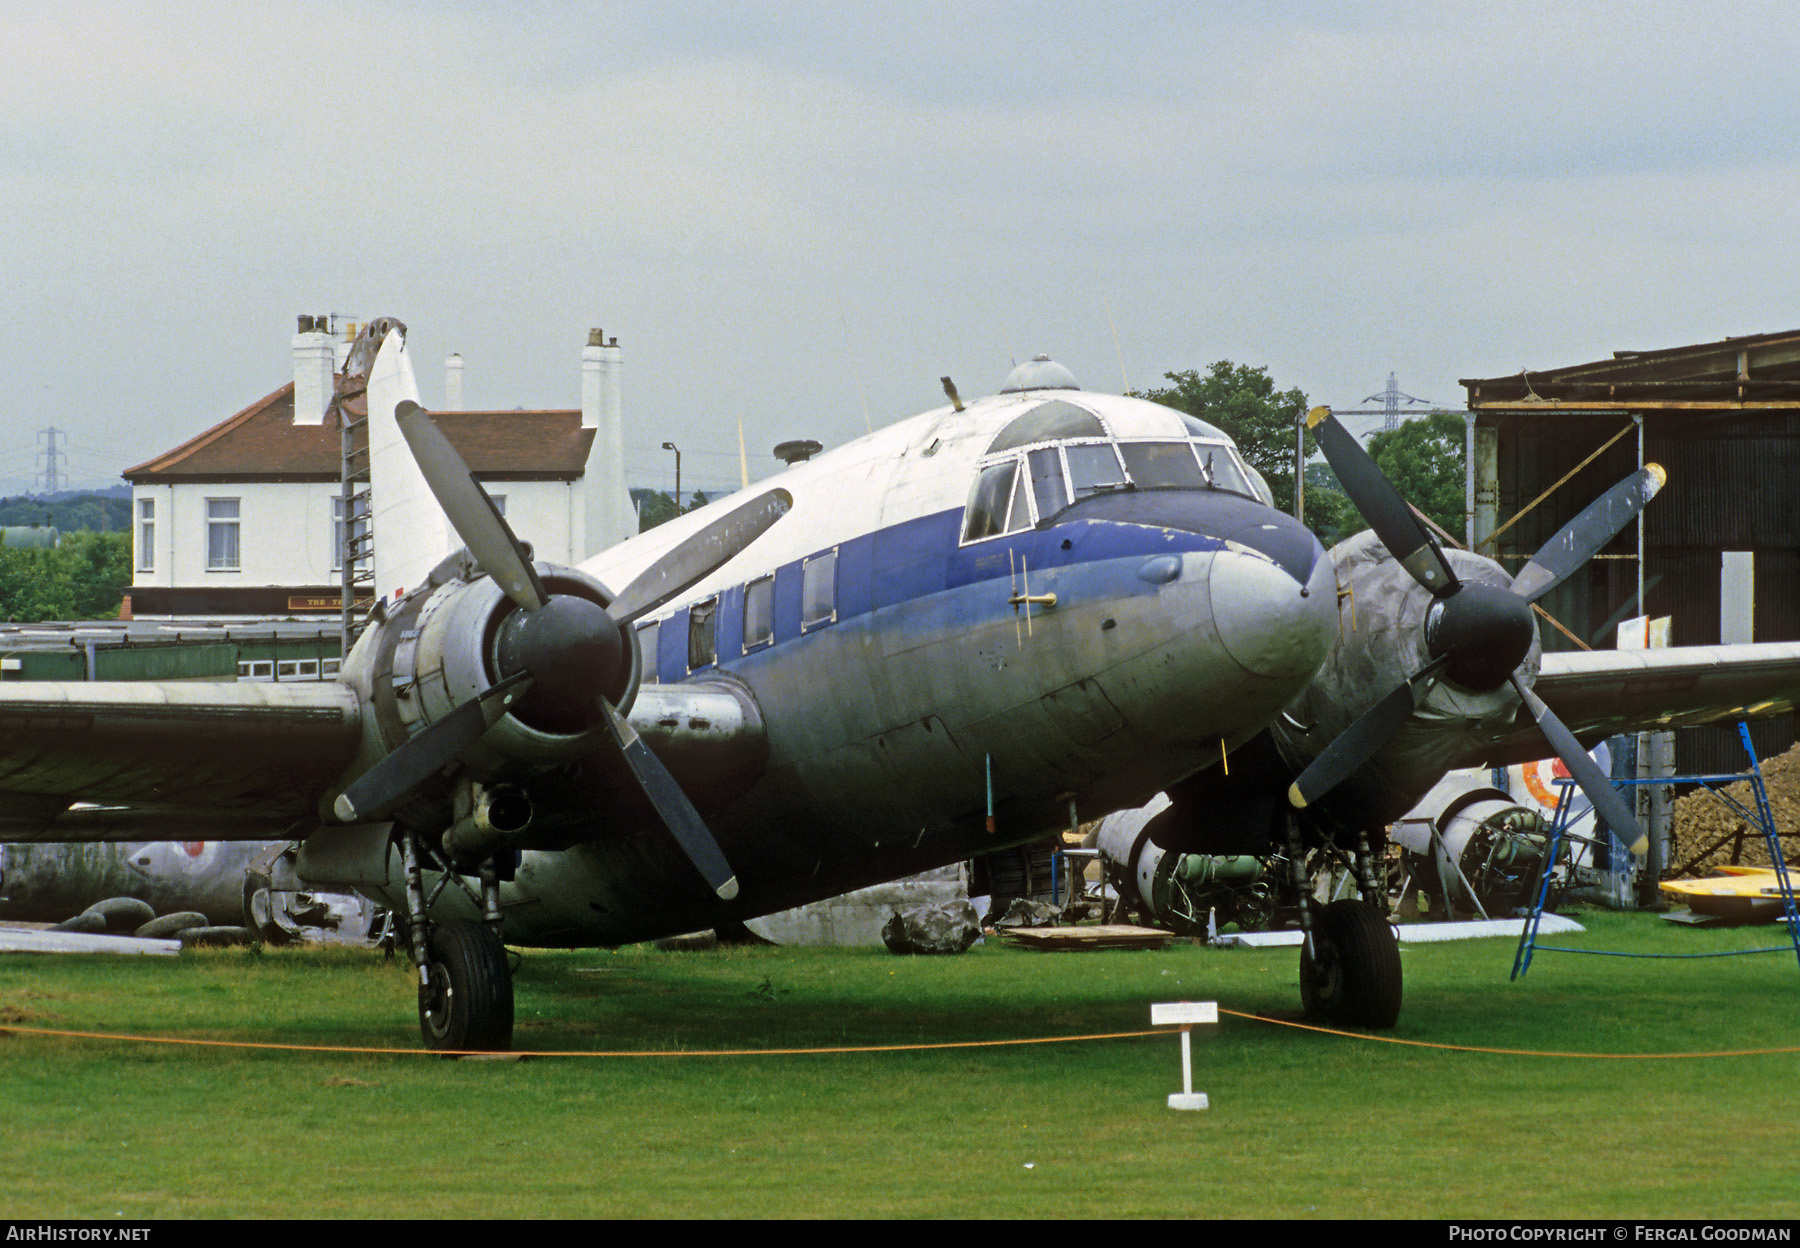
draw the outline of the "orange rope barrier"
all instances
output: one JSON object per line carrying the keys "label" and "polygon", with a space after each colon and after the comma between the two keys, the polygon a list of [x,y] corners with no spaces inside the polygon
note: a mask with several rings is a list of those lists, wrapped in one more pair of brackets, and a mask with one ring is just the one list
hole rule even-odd
{"label": "orange rope barrier", "polygon": [[[8,1023],[0,1026],[0,1038],[15,1033],[49,1037],[251,1050],[393,1056],[543,1058],[638,1058],[747,1057],[916,1052],[1114,1040],[1178,1034],[1174,1028],[1064,1036],[952,1042],[799,1048],[688,1050],[512,1050],[501,1052],[386,1048],[199,1039],[39,1028]],[[1440,1043],[1343,1030],[1220,1008],[1220,1014],[1256,1022],[1364,1041],[1442,1051],[1476,1053],[1505,1056],[1615,1060],[1665,1060],[1800,1054],[1800,1045],[1771,1048],[1634,1054],[1533,1050]]]}

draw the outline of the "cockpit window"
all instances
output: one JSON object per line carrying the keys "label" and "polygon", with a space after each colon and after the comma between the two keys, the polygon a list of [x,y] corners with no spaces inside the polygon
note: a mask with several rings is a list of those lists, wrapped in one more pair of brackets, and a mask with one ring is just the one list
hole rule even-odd
{"label": "cockpit window", "polygon": [[1140,488],[1204,488],[1207,483],[1192,445],[1186,442],[1126,442],[1120,447],[1131,482]]}
{"label": "cockpit window", "polygon": [[1078,500],[1101,492],[1125,488],[1127,481],[1111,443],[1071,445],[1065,448],[1074,498]]}
{"label": "cockpit window", "polygon": [[989,454],[1046,441],[1106,437],[1106,431],[1098,417],[1088,410],[1062,400],[1052,400],[1034,406],[1004,426],[988,449]]}
{"label": "cockpit window", "polygon": [[967,542],[1007,532],[1008,514],[1013,502],[1018,463],[1015,458],[984,468],[977,481],[967,510],[963,540]]}
{"label": "cockpit window", "polygon": [[1077,501],[1102,493],[1134,489],[1223,489],[1268,502],[1266,487],[1260,488],[1228,441],[1170,440],[1085,440],[1032,448],[1022,455],[1010,454],[981,468],[966,509],[962,541],[968,543],[1027,529],[1035,523],[1046,523]]}
{"label": "cockpit window", "polygon": [[1032,450],[1027,456],[1038,517],[1046,519],[1057,514],[1069,504],[1060,451],[1053,446]]}
{"label": "cockpit window", "polygon": [[1228,490],[1266,501],[1251,481],[1233,453],[1226,447],[1201,444],[1197,448],[1208,476],[1215,488]]}
{"label": "cockpit window", "polygon": [[1221,429],[1185,412],[1176,412],[1190,436],[1223,442],[1229,439]]}

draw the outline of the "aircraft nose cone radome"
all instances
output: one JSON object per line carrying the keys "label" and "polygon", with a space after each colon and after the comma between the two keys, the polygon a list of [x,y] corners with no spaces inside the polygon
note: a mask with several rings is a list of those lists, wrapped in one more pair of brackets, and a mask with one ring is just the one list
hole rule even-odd
{"label": "aircraft nose cone radome", "polygon": [[[1291,533],[1280,537],[1285,556],[1279,564],[1263,554],[1227,549],[1216,554],[1208,583],[1213,617],[1223,648],[1243,670],[1274,680],[1301,682],[1311,677],[1325,657],[1337,624],[1335,572],[1315,540],[1306,534],[1317,556],[1310,561],[1297,560],[1286,549]],[[1298,579],[1294,570],[1304,566],[1305,580]]]}

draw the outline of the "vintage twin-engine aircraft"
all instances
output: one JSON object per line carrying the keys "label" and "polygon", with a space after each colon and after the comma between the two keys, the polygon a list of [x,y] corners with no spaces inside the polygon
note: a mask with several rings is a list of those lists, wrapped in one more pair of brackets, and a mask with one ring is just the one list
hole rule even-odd
{"label": "vintage twin-engine aircraft", "polygon": [[[1018,843],[1148,796],[1237,749],[1302,689],[1328,651],[1336,625],[1334,572],[1310,532],[1270,507],[1263,487],[1219,429],[1143,400],[1078,392],[1066,370],[1040,359],[1019,368],[1002,394],[903,421],[633,539],[575,569],[534,563],[418,402],[401,325],[377,321],[353,348],[345,372],[367,378],[379,610],[333,684],[79,684],[0,687],[0,836],[13,840],[298,838],[298,876],[314,887],[355,887],[409,914],[425,1042],[444,1049],[507,1047],[512,1031],[511,981],[503,945],[602,946],[726,924]],[[447,519],[463,549],[434,549]]]}
{"label": "vintage twin-engine aircraft", "polygon": [[[1017,369],[999,395],[941,408],[877,432],[602,553],[578,570],[533,562],[418,401],[400,324],[368,325],[346,364],[346,394],[366,378],[379,609],[333,684],[0,686],[0,840],[295,839],[303,885],[356,889],[407,914],[426,1045],[448,1050],[509,1047],[514,1013],[505,943],[530,946],[609,945],[731,923],[1003,847],[1171,791],[1178,832],[1212,842],[1312,843],[1366,823],[1357,777],[1403,752],[1414,771],[1517,732],[1512,711],[1531,700],[1536,629],[1525,647],[1473,585],[1492,576],[1436,572],[1394,522],[1376,529],[1403,560],[1370,550],[1376,573],[1404,566],[1432,601],[1391,621],[1393,656],[1339,678],[1314,675],[1364,652],[1340,633],[1340,568],[1301,525],[1269,507],[1267,491],[1220,430],[1163,406],[1077,390],[1067,371],[1041,358]],[[1399,964],[1391,932],[1373,905],[1352,900],[1312,916],[1303,903],[1302,995],[1315,1013],[1389,1026],[1399,1006]],[[1456,709],[1463,679],[1516,699],[1479,715]],[[1670,695],[1637,702],[1641,720],[1697,706]],[[1449,698],[1448,746],[1426,746],[1446,724],[1418,722]],[[1508,648],[1489,664],[1473,659],[1497,634]],[[1379,485],[1356,495],[1366,513],[1383,510]],[[1294,783],[1306,806],[1292,814],[1282,794]],[[1371,837],[1356,857],[1368,878]]]}

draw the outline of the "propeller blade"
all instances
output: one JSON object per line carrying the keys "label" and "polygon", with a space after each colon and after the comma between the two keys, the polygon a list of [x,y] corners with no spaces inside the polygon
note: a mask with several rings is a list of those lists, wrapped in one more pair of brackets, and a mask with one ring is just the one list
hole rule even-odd
{"label": "propeller blade", "polygon": [[791,509],[793,498],[785,489],[776,488],[745,502],[673,548],[633,580],[615,597],[608,610],[622,627],[662,605],[696,583],[740,552]]}
{"label": "propeller blade", "polygon": [[1325,750],[1308,765],[1290,787],[1287,797],[1293,807],[1301,810],[1329,793],[1372,758],[1409,718],[1437,674],[1449,661],[1447,657],[1435,660],[1366,710],[1347,728],[1329,743]]}
{"label": "propeller blade", "polygon": [[1598,817],[1633,855],[1642,856],[1647,846],[1647,836],[1640,830],[1630,807],[1568,729],[1516,672],[1511,681],[1534,720],[1554,751],[1593,806]]}
{"label": "propeller blade", "polygon": [[1440,548],[1414,516],[1407,503],[1352,434],[1337,421],[1328,407],[1316,407],[1307,412],[1307,426],[1313,429],[1326,458],[1351,500],[1395,559],[1428,591],[1441,597],[1454,591],[1460,583]]}
{"label": "propeller blade", "polygon": [[730,901],[738,896],[739,884],[716,839],[675,779],[623,716],[603,698],[598,701],[614,737],[634,776],[681,850],[721,900]]}
{"label": "propeller blade", "polygon": [[1539,549],[1513,580],[1511,591],[1529,602],[1538,601],[1589,560],[1630,523],[1667,480],[1666,472],[1654,462],[1623,480],[1586,508]]}
{"label": "propeller blade", "polygon": [[333,814],[344,823],[367,822],[385,817],[486,733],[503,715],[532,679],[529,674],[521,673],[497,683],[410,738],[353,781],[334,801]]}
{"label": "propeller blade", "polygon": [[396,421],[436,501],[483,571],[487,573],[521,609],[534,610],[548,602],[548,595],[528,555],[452,444],[418,403],[406,399],[396,405]]}

